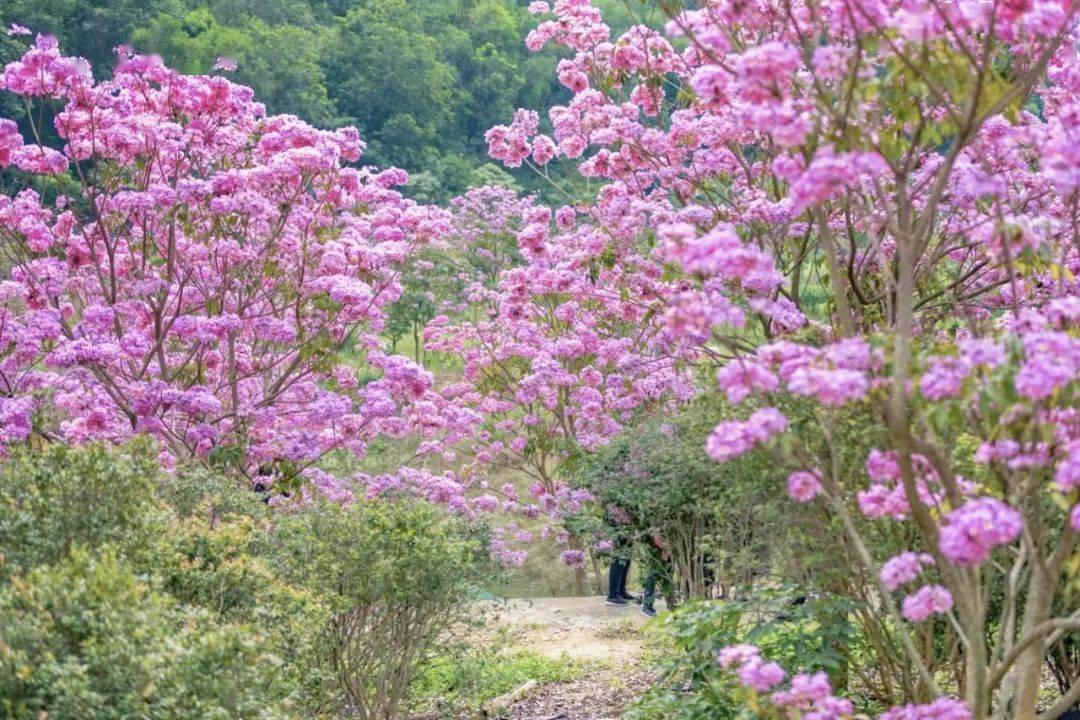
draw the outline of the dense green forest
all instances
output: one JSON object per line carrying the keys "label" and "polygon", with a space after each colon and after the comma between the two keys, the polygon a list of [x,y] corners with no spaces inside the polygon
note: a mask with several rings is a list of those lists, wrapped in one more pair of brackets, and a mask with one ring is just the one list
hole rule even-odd
{"label": "dense green forest", "polygon": [[[381,166],[396,165],[412,172],[411,193],[425,200],[442,201],[470,186],[487,183],[516,184],[525,189],[541,189],[527,170],[512,177],[488,161],[483,135],[490,126],[508,120],[516,107],[544,108],[558,101],[565,91],[555,80],[556,52],[530,53],[522,40],[536,21],[526,12],[527,0],[5,0],[0,6],[2,26],[17,23],[58,37],[65,52],[86,57],[98,73],[109,72],[117,45],[159,54],[173,67],[188,73],[211,73],[220,56],[236,61],[231,79],[252,87],[271,113],[293,113],[324,128],[354,123],[369,145],[365,161]],[[633,23],[633,10],[621,0],[606,0],[605,15],[617,29]],[[21,53],[21,46],[5,36],[0,41],[0,60],[6,62]],[[0,108],[0,115],[16,115],[19,108]]]}

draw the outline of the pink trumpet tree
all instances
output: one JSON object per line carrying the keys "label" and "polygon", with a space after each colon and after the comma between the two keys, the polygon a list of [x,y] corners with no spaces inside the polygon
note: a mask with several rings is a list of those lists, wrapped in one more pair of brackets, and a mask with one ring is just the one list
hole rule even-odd
{"label": "pink trumpet tree", "polygon": [[[683,359],[657,350],[655,340],[663,330],[658,314],[664,285],[662,267],[588,222],[579,224],[573,207],[550,208],[534,203],[486,202],[485,228],[503,228],[501,242],[482,232],[485,266],[499,267],[496,273],[483,273],[464,290],[467,307],[432,319],[425,332],[426,349],[462,358],[463,379],[443,389],[444,396],[483,415],[484,421],[474,437],[461,448],[472,462],[462,475],[481,477],[494,468],[512,468],[533,479],[529,498],[520,498],[511,484],[481,497],[502,509],[532,517],[552,518],[544,532],[554,531],[563,542],[574,540],[558,527],[557,519],[564,511],[578,509],[589,493],[571,489],[569,471],[580,453],[594,450],[619,433],[640,412],[661,408],[689,396],[692,390]],[[461,252],[476,253],[469,218],[476,218],[476,200],[499,192],[485,189],[457,204],[455,225],[464,231]],[[563,555],[568,562],[579,565],[586,556],[574,549]],[[506,558],[521,557],[514,551],[505,551]],[[509,243],[514,251],[493,249]]]}
{"label": "pink trumpet tree", "polygon": [[[362,456],[373,437],[417,432],[430,441],[468,431],[472,421],[432,390],[432,376],[412,361],[379,353],[377,339],[388,306],[400,293],[398,266],[416,250],[447,230],[448,214],[407,201],[393,188],[408,179],[403,171],[350,168],[365,147],[354,128],[322,132],[291,116],[268,116],[249,90],[220,77],[181,75],[151,57],[124,57],[109,81],[95,82],[85,61],[61,55],[53,38],[40,37],[21,59],[4,68],[0,88],[25,99],[31,138],[26,141],[12,121],[0,120],[0,160],[8,186],[0,199],[0,242],[6,278],[0,285],[0,431],[4,445],[39,438],[75,443],[150,434],[161,442],[163,462],[223,461],[251,478],[271,467],[293,479],[331,450]],[[317,482],[330,494],[348,496],[349,490],[320,473]],[[342,360],[345,347],[364,362],[358,367]]]}
{"label": "pink trumpet tree", "polygon": [[[664,32],[640,24],[616,39],[588,0],[531,3],[541,21],[526,42],[534,50],[552,42],[569,50],[557,73],[574,98],[549,110],[544,133],[537,114],[526,110],[487,134],[492,155],[512,166],[572,161],[596,193],[580,200],[581,221],[651,269],[663,268],[661,326],[650,341],[671,356],[694,346],[719,366],[719,388],[739,410],[718,424],[705,450],[721,463],[755,448],[770,448],[793,472],[788,484],[794,501],[826,503],[865,573],[878,579],[873,601],[911,676],[896,692],[900,705],[882,717],[1055,719],[1080,700],[1080,683],[1074,677],[1060,698],[1039,710],[1038,696],[1044,651],[1080,623],[1067,607],[1080,525],[1076,391],[1080,367],[1080,80],[1078,4],[1072,0],[758,0],[658,1],[668,20]],[[777,716],[850,717],[853,705],[834,696],[826,678],[787,674],[742,645],[720,659],[758,699],[755,707]],[[855,406],[877,419],[881,444],[857,473],[843,463],[846,440],[832,432],[840,416]],[[914,548],[892,559],[875,557],[866,536],[868,521],[908,523]],[[953,682],[938,676],[929,619],[936,617],[959,669]],[[796,434],[782,408],[809,401],[815,423]]]}

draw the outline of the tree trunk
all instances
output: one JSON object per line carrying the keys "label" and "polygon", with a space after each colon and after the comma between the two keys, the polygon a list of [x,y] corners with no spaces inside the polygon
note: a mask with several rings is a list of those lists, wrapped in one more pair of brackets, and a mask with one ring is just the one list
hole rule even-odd
{"label": "tree trunk", "polygon": [[[1042,667],[1044,660],[1043,641],[1036,641],[1031,643],[1018,658],[1015,667],[1016,692],[1012,716],[1014,720],[1035,720]],[[1055,578],[1048,578],[1041,562],[1033,562],[1032,567],[1032,578],[1019,637],[1023,638],[1028,636],[1049,617],[1054,582]]]}

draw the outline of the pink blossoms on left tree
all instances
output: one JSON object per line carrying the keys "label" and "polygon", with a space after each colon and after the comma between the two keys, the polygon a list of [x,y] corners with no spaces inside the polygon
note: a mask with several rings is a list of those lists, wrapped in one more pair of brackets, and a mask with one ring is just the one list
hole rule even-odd
{"label": "pink blossoms on left tree", "polygon": [[[9,276],[0,286],[0,439],[5,445],[37,436],[66,442],[119,441],[142,432],[160,440],[164,461],[223,461],[252,479],[269,467],[294,480],[330,450],[343,450],[362,457],[370,440],[381,434],[466,432],[474,422],[433,391],[431,374],[406,359],[376,352],[386,306],[400,294],[397,267],[415,249],[446,230],[446,214],[405,200],[393,187],[407,180],[404,172],[352,168],[364,148],[354,127],[322,132],[291,116],[268,116],[249,90],[219,77],[181,75],[150,56],[122,59],[111,80],[95,83],[84,60],[61,56],[54,39],[40,36],[25,56],[4,68],[0,88],[42,105],[55,128],[30,126],[35,142],[26,142],[13,122],[0,120],[0,164],[17,183],[0,196],[0,239]],[[378,376],[370,382],[339,358],[346,345]],[[321,488],[346,498],[350,491],[320,475]],[[58,136],[57,150],[44,143]]]}

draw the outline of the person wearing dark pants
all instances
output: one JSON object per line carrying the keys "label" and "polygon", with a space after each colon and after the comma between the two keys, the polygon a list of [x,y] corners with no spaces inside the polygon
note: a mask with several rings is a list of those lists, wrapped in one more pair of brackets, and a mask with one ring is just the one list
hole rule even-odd
{"label": "person wearing dark pants", "polygon": [[626,584],[630,566],[630,557],[622,557],[615,555],[612,560],[609,570],[608,592],[606,602],[610,605],[625,605],[638,599],[626,591]]}
{"label": "person wearing dark pants", "polygon": [[656,585],[656,571],[650,570],[647,575],[644,584],[644,593],[642,599],[642,606],[641,610],[643,614],[649,617],[655,617],[657,613],[654,606]]}
{"label": "person wearing dark pants", "polygon": [[635,536],[629,514],[624,510],[615,506],[608,506],[605,512],[604,522],[607,527],[607,534],[613,544],[609,569],[607,605],[625,606],[630,602],[636,602],[640,599],[628,593],[626,586],[635,545]]}
{"label": "person wearing dark pants", "polygon": [[658,614],[655,608],[655,600],[657,585],[661,586],[662,591],[670,595],[672,570],[670,561],[666,555],[666,551],[658,544],[655,533],[650,541],[643,549],[643,564],[647,568],[641,612],[648,617],[654,617]]}

